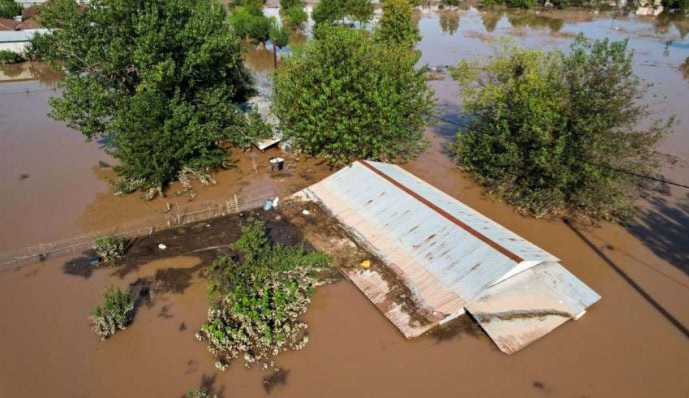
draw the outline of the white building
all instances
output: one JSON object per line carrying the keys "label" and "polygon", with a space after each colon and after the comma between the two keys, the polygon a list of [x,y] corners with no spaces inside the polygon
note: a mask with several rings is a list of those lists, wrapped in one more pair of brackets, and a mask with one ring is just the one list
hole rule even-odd
{"label": "white building", "polygon": [[470,313],[503,352],[511,354],[544,336],[568,320],[583,316],[587,308],[599,300],[600,296],[564,268],[557,258],[469,207],[397,166],[380,162],[358,161],[294,195],[295,199],[313,202],[334,218],[359,243],[383,263],[377,266],[343,268],[343,272],[407,338],[416,337],[436,326],[466,313]]}

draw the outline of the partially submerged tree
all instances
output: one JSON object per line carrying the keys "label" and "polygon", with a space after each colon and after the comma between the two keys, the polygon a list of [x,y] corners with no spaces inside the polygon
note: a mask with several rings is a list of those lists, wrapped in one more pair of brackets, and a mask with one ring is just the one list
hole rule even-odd
{"label": "partially submerged tree", "polygon": [[22,12],[22,6],[13,0],[0,0],[0,17],[5,18],[11,19],[21,14]]}
{"label": "partially submerged tree", "polygon": [[117,331],[126,329],[132,320],[134,315],[135,304],[134,299],[129,293],[123,292],[118,288],[109,285],[102,295],[103,303],[94,307],[91,313],[90,318],[92,322],[92,328],[96,334],[100,336],[103,341],[117,332]]}
{"label": "partially submerged tree", "polygon": [[284,28],[275,24],[271,27],[270,34],[270,39],[272,43],[273,47],[274,65],[275,69],[277,66],[277,49],[286,47],[289,43],[289,31]]}
{"label": "partially submerged tree", "polygon": [[314,7],[312,17],[314,21],[317,25],[328,24],[343,23],[346,17],[351,21],[355,21],[361,24],[365,24],[372,18],[374,9],[373,5],[370,0],[322,0]]}
{"label": "partially submerged tree", "polygon": [[376,42],[388,45],[397,45],[409,48],[413,48],[421,38],[418,27],[412,19],[412,6],[408,0],[386,0],[383,6],[383,14],[374,32],[374,37]]}
{"label": "partially submerged tree", "polygon": [[[592,44],[579,35],[567,55],[557,50],[545,52],[506,46],[498,56],[486,64],[463,62],[452,72],[463,89],[463,106],[471,118],[467,128],[461,128],[452,147],[459,163],[478,181],[515,206],[538,217],[548,216],[567,211],[585,215],[595,219],[618,219],[629,214],[635,199],[646,187],[645,181],[633,174],[648,175],[658,171],[662,157],[655,149],[656,144],[670,132],[673,121],[657,121],[646,127],[642,122],[650,116],[648,107],[637,102],[647,88],[633,72],[632,62],[633,52],[627,48],[627,42],[596,41]],[[613,169],[626,170],[634,174],[620,172]]]}
{"label": "partially submerged tree", "polygon": [[198,339],[207,342],[209,351],[217,357],[216,367],[223,370],[236,358],[243,354],[247,367],[257,362],[262,364],[263,368],[274,367],[273,358],[282,351],[302,349],[308,342],[305,322],[298,320],[307,310],[313,290],[318,282],[318,273],[327,266],[330,260],[328,256],[317,252],[306,252],[303,247],[291,247],[269,242],[262,222],[251,220],[242,227],[242,237],[231,246],[239,255],[237,259],[230,257],[219,257],[205,273],[210,282],[209,293],[210,307],[207,320],[196,335]]}
{"label": "partially submerged tree", "polygon": [[238,36],[244,39],[250,39],[256,42],[263,43],[269,39],[270,29],[274,23],[273,19],[266,17],[263,13],[262,9],[252,5],[246,5],[234,8],[231,12],[230,17],[231,24]]}
{"label": "partially submerged tree", "polygon": [[295,30],[303,29],[305,24],[308,20],[308,15],[301,4],[292,6],[284,10],[284,17],[283,19],[285,23],[290,29]]}
{"label": "partially submerged tree", "polygon": [[276,91],[274,102],[276,115],[280,118],[283,134],[296,148],[310,155],[324,156],[334,163],[344,163],[361,158],[397,160],[417,155],[426,145],[423,133],[427,115],[432,111],[434,103],[432,90],[425,84],[423,72],[415,67],[420,55],[406,48],[374,44],[368,32],[340,26],[323,26],[316,32],[316,38],[301,50],[286,58],[283,65],[274,76]]}
{"label": "partially submerged tree", "polygon": [[82,132],[89,139],[103,139],[108,149],[121,162],[115,169],[122,183],[119,188],[130,191],[139,188],[158,188],[175,179],[179,171],[186,168],[202,175],[228,163],[228,152],[220,147],[222,142],[247,142],[254,132],[246,127],[246,119],[237,106],[252,89],[252,81],[242,62],[240,42],[229,24],[225,7],[213,0],[92,0],[89,5],[78,5],[74,0],[53,0],[40,10],[39,19],[46,27],[54,29],[52,34],[42,38],[43,55],[48,61],[65,69],[67,73],[61,83],[63,95],[50,101],[52,108],[51,116]]}

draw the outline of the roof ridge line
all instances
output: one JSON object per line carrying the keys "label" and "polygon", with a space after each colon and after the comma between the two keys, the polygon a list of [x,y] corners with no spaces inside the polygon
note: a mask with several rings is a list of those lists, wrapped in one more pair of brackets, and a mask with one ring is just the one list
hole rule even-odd
{"label": "roof ridge line", "polygon": [[[356,161],[383,178],[415,199],[419,201],[436,212],[449,221],[458,226],[512,260],[518,263],[525,261],[523,258],[495,241],[474,228],[463,222],[451,214],[424,198],[389,175],[370,164],[365,159]],[[410,173],[412,176],[417,177]]]}

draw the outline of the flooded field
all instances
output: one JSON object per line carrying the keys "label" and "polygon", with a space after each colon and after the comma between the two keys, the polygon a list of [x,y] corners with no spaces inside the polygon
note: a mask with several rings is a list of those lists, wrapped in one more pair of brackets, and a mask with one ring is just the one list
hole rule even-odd
{"label": "flooded field", "polygon": [[[197,269],[203,259],[190,254],[152,261],[123,276],[112,269],[99,269],[87,276],[64,272],[66,257],[0,274],[0,396],[16,397],[180,397],[188,390],[203,385],[230,397],[458,397],[689,397],[689,191],[677,188],[644,202],[636,220],[628,226],[605,224],[594,227],[521,217],[503,204],[488,197],[453,165],[444,148],[457,127],[441,122],[427,130],[432,147],[405,168],[560,258],[566,267],[603,297],[581,320],[567,324],[514,356],[504,356],[485,336],[460,329],[407,341],[351,283],[341,282],[318,289],[306,318],[312,340],[305,350],[278,356],[278,364],[288,371],[284,382],[267,393],[262,384],[264,373],[257,369],[246,370],[236,361],[225,374],[216,371],[204,345],[192,336],[207,315],[206,286]],[[48,118],[48,97],[55,95],[53,78],[0,83],[0,252],[121,224],[164,211],[166,201],[177,207],[189,202],[189,194],[175,195],[181,188],[173,183],[166,198],[145,202],[134,195],[122,198],[112,197],[105,180],[112,172],[97,163],[110,161],[98,142],[84,143],[81,135]],[[420,15],[422,61],[432,66],[452,65],[462,58],[490,55],[490,45],[504,35],[530,47],[565,49],[578,31],[597,38],[628,39],[636,52],[636,72],[654,84],[648,95],[659,117],[677,114],[675,134],[664,141],[660,149],[679,158],[677,164],[664,170],[667,178],[689,185],[689,82],[680,68],[689,56],[689,21],[592,13],[588,11],[482,12],[472,8],[446,12],[424,11]],[[198,187],[195,200],[221,198],[241,192],[264,192],[267,188],[282,196],[313,183],[332,171],[319,160],[288,157],[288,169],[282,174],[270,174],[266,160],[279,151],[262,152],[232,153],[237,167],[217,173],[215,187]],[[161,294],[152,305],[140,307],[133,325],[104,344],[90,331],[87,315],[107,283],[123,287],[141,277],[153,275],[160,270],[186,276],[180,288]],[[449,78],[429,82],[438,94],[439,115],[457,122],[460,111],[458,87]],[[250,51],[246,62],[265,76],[273,64],[271,51]]]}

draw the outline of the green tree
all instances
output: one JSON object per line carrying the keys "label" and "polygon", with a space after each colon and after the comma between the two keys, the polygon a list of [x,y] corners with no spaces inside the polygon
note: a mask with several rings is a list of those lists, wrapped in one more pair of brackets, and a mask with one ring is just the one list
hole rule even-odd
{"label": "green tree", "polygon": [[346,17],[352,21],[356,21],[362,24],[369,22],[373,15],[374,7],[370,0],[322,0],[314,7],[312,17],[316,24],[325,24],[342,23]]}
{"label": "green tree", "polygon": [[312,18],[317,25],[330,24],[337,22],[341,22],[347,15],[346,0],[320,0],[314,7],[312,13]]}
{"label": "green tree", "polygon": [[304,25],[308,20],[308,15],[301,4],[297,6],[293,6],[285,10],[285,15],[286,19],[285,23],[291,30],[303,29]]}
{"label": "green tree", "polygon": [[376,42],[391,45],[397,45],[409,48],[413,48],[421,38],[417,25],[412,20],[412,7],[408,0],[387,0],[383,6],[383,14],[374,32],[374,37]]}
{"label": "green tree", "polygon": [[366,24],[372,19],[374,10],[374,6],[370,0],[347,0],[346,4],[348,16],[351,20],[359,22],[360,26]]}
{"label": "green tree", "polygon": [[244,39],[251,39],[257,42],[263,43],[269,39],[270,29],[274,22],[271,18],[265,16],[261,8],[249,5],[234,8],[231,12],[230,17],[230,22],[235,31],[238,36]]}
{"label": "green tree", "polygon": [[0,17],[5,18],[9,18],[11,19],[21,14],[22,10],[22,6],[17,3],[13,0],[0,0]]}
{"label": "green tree", "polygon": [[343,163],[360,158],[391,160],[410,157],[420,152],[425,146],[423,131],[427,115],[432,111],[434,104],[432,91],[426,85],[422,71],[415,68],[420,54],[397,46],[388,47],[374,44],[368,32],[340,26],[322,26],[317,32],[315,39],[284,61],[284,66],[275,73],[275,111],[281,122],[281,127],[287,139],[296,147],[311,155],[323,156],[336,163]]}
{"label": "green tree", "polygon": [[252,81],[241,60],[242,48],[228,21],[225,7],[212,0],[91,0],[90,5],[82,6],[71,0],[53,0],[41,9],[39,18],[44,25],[54,29],[53,34],[42,37],[41,47],[47,60],[68,72],[61,82],[63,96],[51,99],[51,116],[82,132],[89,139],[104,138],[108,149],[121,163],[114,168],[120,178],[120,188],[130,191],[138,187],[157,189],[176,178],[181,170],[186,169],[205,174],[227,162],[229,154],[219,145],[223,142],[247,142],[253,134],[237,105],[252,89]]}
{"label": "green tree", "polygon": [[272,43],[273,47],[274,63],[274,67],[277,67],[277,49],[286,47],[289,43],[289,31],[286,29],[275,24],[271,27],[270,34],[270,39]]}
{"label": "green tree", "polygon": [[567,56],[558,50],[547,52],[507,46],[499,57],[484,65],[462,61],[452,73],[462,86],[464,110],[472,117],[468,127],[460,129],[452,148],[460,164],[479,182],[521,210],[539,217],[554,215],[565,211],[582,214],[595,219],[619,219],[628,215],[633,208],[635,199],[646,187],[642,179],[612,169],[620,169],[643,175],[657,173],[662,158],[655,150],[655,144],[671,130],[673,121],[657,121],[649,127],[642,127],[638,124],[649,116],[648,108],[637,101],[647,88],[633,72],[632,63],[633,53],[627,47],[627,42],[587,41],[580,35],[573,44]]}

